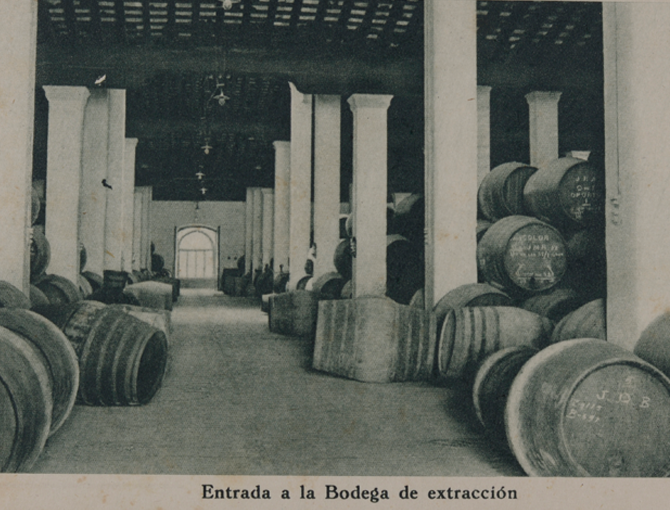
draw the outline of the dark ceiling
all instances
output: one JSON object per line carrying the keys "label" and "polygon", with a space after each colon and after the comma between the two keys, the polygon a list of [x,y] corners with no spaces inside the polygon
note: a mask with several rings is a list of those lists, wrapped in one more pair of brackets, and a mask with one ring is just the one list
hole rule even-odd
{"label": "dark ceiling", "polygon": [[[78,85],[92,87],[97,78],[105,74],[104,87],[127,89],[127,136],[140,138],[137,150],[137,185],[152,184],[155,199],[192,200],[244,200],[246,186],[273,186],[273,140],[289,140],[290,116],[289,79],[306,93],[338,94],[343,97],[342,165],[343,199],[351,177],[351,115],[345,100],[353,92],[387,93],[395,95],[389,113],[389,187],[391,191],[420,191],[423,182],[423,0],[233,0],[226,10],[221,0],[190,1],[110,0],[39,0],[35,151],[35,178],[43,177],[46,165],[46,122],[48,107],[41,85]],[[528,143],[518,133],[527,128],[527,110],[520,101],[528,90],[564,90],[561,117],[569,143],[596,146],[601,143],[602,63],[601,6],[597,3],[553,2],[478,2],[478,83],[493,86],[492,99],[492,112],[492,160],[522,159]],[[205,196],[194,174],[200,169],[205,175]],[[222,91],[229,98],[222,107],[212,97]],[[201,148],[206,144],[213,147],[207,156]],[[583,121],[585,106],[591,120]]]}

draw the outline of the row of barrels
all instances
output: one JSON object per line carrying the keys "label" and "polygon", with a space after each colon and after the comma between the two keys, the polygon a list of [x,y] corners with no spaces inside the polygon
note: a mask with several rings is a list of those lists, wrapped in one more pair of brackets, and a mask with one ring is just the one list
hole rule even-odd
{"label": "row of barrels", "polygon": [[667,476],[670,472],[670,445],[665,439],[670,407],[670,314],[662,315],[645,330],[633,353],[605,342],[605,313],[603,299],[589,302],[566,314],[565,308],[543,307],[536,302],[526,306],[545,315],[511,306],[511,299],[498,290],[482,283],[455,289],[439,302],[435,312],[439,332],[435,361],[435,378],[441,382],[465,381],[471,385],[474,407],[478,418],[494,442],[509,447],[527,474],[537,476]]}
{"label": "row of barrels", "polygon": [[144,405],[152,399],[160,387],[167,363],[169,319],[164,311],[121,305],[106,305],[100,302],[79,300],[68,304],[33,305],[34,311],[28,309],[30,299],[18,300],[20,291],[6,282],[0,282],[1,307],[0,312],[0,438],[0,472],[25,472],[36,461],[48,438],[58,430],[68,417],[75,403],[91,405],[120,406]]}

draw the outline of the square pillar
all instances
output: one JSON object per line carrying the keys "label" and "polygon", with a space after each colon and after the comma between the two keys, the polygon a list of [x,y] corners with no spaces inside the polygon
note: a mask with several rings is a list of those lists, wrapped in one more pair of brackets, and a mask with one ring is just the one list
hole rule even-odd
{"label": "square pillar", "polygon": [[84,127],[82,157],[82,166],[84,170],[81,177],[80,204],[80,240],[87,252],[86,270],[102,276],[104,268],[105,228],[107,205],[107,189],[102,182],[107,176],[108,145],[109,139],[110,91],[106,89],[91,89],[84,113]]}
{"label": "square pillar", "polygon": [[335,271],[333,256],[339,241],[340,183],[340,144],[341,122],[341,98],[337,95],[316,95],[314,99],[314,241],[316,245],[317,254],[314,270],[314,279],[326,273]]}
{"label": "square pillar", "polygon": [[254,195],[253,188],[247,188],[246,191],[245,214],[245,274],[249,274],[252,269],[252,263],[253,255],[252,251],[253,247],[253,205]]}
{"label": "square pillar", "polygon": [[370,296],[384,296],[386,292],[386,240],[387,176],[387,111],[393,96],[387,95],[355,94],[348,99],[353,115],[353,236],[355,240],[355,254],[352,273],[353,297]]}
{"label": "square pillar", "polygon": [[252,259],[253,271],[262,270],[263,268],[262,261],[263,263],[262,255],[263,211],[262,207],[263,203],[262,190],[261,188],[253,188],[253,206],[252,245]]}
{"label": "square pillar", "polygon": [[603,3],[605,131],[607,281],[607,331],[608,341],[632,350],[642,332],[650,322],[670,308],[670,239],[667,234],[667,220],[670,216],[670,188],[668,182],[670,115],[670,95],[667,90],[670,79],[670,3]]}
{"label": "square pillar", "polygon": [[561,92],[548,92],[534,91],[525,96],[529,106],[530,144],[530,165],[539,168],[544,167],[547,163],[559,157],[558,120],[558,103],[561,96]]}
{"label": "square pillar", "polygon": [[278,272],[282,270],[288,273],[289,246],[289,212],[290,204],[289,200],[290,164],[290,142],[286,141],[275,141],[273,144],[275,151],[275,178],[274,201],[274,230],[273,239],[274,247],[273,251],[274,261],[274,271]]}
{"label": "square pillar", "polygon": [[428,310],[449,291],[461,285],[477,282],[476,241],[477,180],[478,140],[476,45],[476,2],[446,2],[442,0],[425,0],[425,174],[426,234],[426,262],[425,305]]}
{"label": "square pillar", "polygon": [[30,256],[29,241],[32,166],[36,46],[37,18],[37,2],[27,2],[23,0],[1,0],[0,5],[0,70],[0,103],[0,153],[2,157],[2,185],[0,189],[0,230],[4,240],[0,245],[0,279],[14,285],[28,295],[29,289]]}
{"label": "square pillar", "polygon": [[266,265],[271,267],[271,262],[273,258],[273,245],[274,223],[274,190],[270,188],[262,188],[262,266],[264,270]]}
{"label": "square pillar", "polygon": [[304,266],[310,246],[311,220],[311,185],[312,163],[312,127],[313,97],[309,94],[301,94],[293,84],[289,83],[291,94],[291,133],[290,156],[290,180],[289,201],[290,205],[289,224],[289,249],[290,283],[292,287],[305,275]]}
{"label": "square pillar", "polygon": [[64,277],[76,284],[80,273],[79,222],[79,199],[82,170],[82,154],[84,109],[90,92],[84,87],[44,86],[49,105],[47,160],[47,196],[45,233],[51,247],[51,258],[48,269],[49,273]]}
{"label": "square pillar", "polygon": [[106,196],[107,209],[105,223],[105,236],[104,269],[119,271],[123,270],[124,231],[125,227],[123,214],[124,176],[125,167],[124,160],[124,155],[126,143],[125,132],[126,106],[126,90],[109,89],[109,122],[107,159]]}
{"label": "square pillar", "polygon": [[138,142],[138,138],[126,138],[125,142],[124,155],[123,190],[122,200],[123,204],[122,262],[122,267],[124,271],[132,271],[133,267],[133,251],[134,213],[135,163],[136,147]]}
{"label": "square pillar", "polygon": [[478,147],[477,166],[478,186],[491,170],[490,153],[490,99],[491,87],[487,86],[477,86],[477,139]]}

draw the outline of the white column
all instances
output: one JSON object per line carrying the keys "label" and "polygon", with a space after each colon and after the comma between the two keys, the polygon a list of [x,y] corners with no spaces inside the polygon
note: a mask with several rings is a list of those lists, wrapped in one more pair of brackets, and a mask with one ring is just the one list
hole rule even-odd
{"label": "white column", "polygon": [[123,192],[124,186],[123,177],[124,171],[125,131],[125,101],[126,97],[125,90],[109,90],[109,122],[106,184],[112,188],[106,188],[106,194],[107,208],[105,224],[105,238],[104,269],[119,271],[123,270],[123,246],[124,234],[123,211]]}
{"label": "white column", "polygon": [[80,240],[87,250],[87,259],[86,270],[101,275],[104,269],[105,225],[107,202],[106,198],[107,190],[101,181],[107,178],[107,162],[109,131],[109,91],[104,89],[92,89],[84,111],[84,128],[82,158],[82,171],[80,201]]}
{"label": "white column", "polygon": [[253,269],[254,271],[263,269],[262,262],[262,239],[263,227],[262,223],[263,219],[262,208],[263,200],[261,188],[253,188],[253,216],[252,239],[252,253]]}
{"label": "white column", "polygon": [[667,220],[670,216],[670,188],[668,181],[670,114],[670,95],[667,90],[670,79],[670,3],[603,3],[604,46],[605,140],[606,155],[607,325],[608,341],[632,349],[646,326],[655,318],[670,309],[670,239],[667,234]]}
{"label": "white column", "polygon": [[142,223],[141,246],[141,269],[151,269],[151,225],[150,221],[151,215],[152,193],[153,189],[150,185],[141,187],[143,193],[142,198]]}
{"label": "white column", "polygon": [[144,195],[140,187],[135,187],[133,195],[134,199],[132,241],[132,270],[137,271],[141,270],[142,256],[141,248],[142,230],[143,208],[143,197]]}
{"label": "white column", "polygon": [[36,47],[37,15],[37,2],[27,2],[23,0],[3,0],[0,4],[0,70],[0,105],[0,153],[2,157],[2,185],[0,189],[0,231],[4,240],[0,244],[0,279],[14,285],[28,295],[30,263],[29,240],[32,166]]}
{"label": "white column", "polygon": [[245,216],[245,274],[247,274],[251,271],[253,254],[252,252],[253,246],[253,201],[254,197],[253,188],[247,188],[246,191]]}
{"label": "white column", "polygon": [[84,109],[90,92],[84,87],[44,86],[49,105],[47,160],[47,199],[45,233],[51,247],[51,258],[47,272],[67,278],[73,283],[77,283],[79,272],[79,199],[82,170],[82,150]]}
{"label": "white column", "polygon": [[353,209],[354,213],[353,234],[355,241],[355,257],[353,261],[353,298],[372,295],[384,296],[386,292],[386,240],[387,176],[387,112],[392,96],[386,95],[354,94],[348,99],[353,115]]}
{"label": "white column", "polygon": [[425,304],[427,310],[449,291],[461,285],[477,282],[476,251],[476,205],[478,184],[476,172],[466,170],[477,168],[477,148],[476,21],[476,2],[432,0],[425,1],[425,134],[426,262]]}
{"label": "white column", "polygon": [[274,210],[274,247],[273,251],[274,259],[274,271],[279,272],[281,267],[286,273],[288,270],[289,248],[289,210],[290,204],[289,200],[290,164],[290,142],[284,141],[275,141],[273,144],[275,151],[275,177]]}
{"label": "white column", "polygon": [[534,91],[525,96],[529,106],[530,146],[530,165],[540,168],[558,157],[559,143],[558,134],[558,103],[561,96],[561,92],[548,92]]}
{"label": "white column", "polygon": [[291,133],[290,156],[290,184],[289,245],[290,283],[294,284],[305,275],[304,267],[310,245],[311,217],[311,167],[312,145],[312,119],[313,99],[312,95],[300,93],[293,84],[289,82],[291,93]]}
{"label": "white column", "polygon": [[490,171],[491,167],[490,154],[490,99],[491,87],[487,86],[477,86],[477,121],[478,125],[477,130],[478,152],[477,163],[477,168],[478,184],[481,184],[482,181]]}
{"label": "white column", "polygon": [[136,147],[138,142],[138,138],[126,138],[124,152],[124,170],[122,178],[123,185],[123,218],[122,249],[122,266],[124,271],[132,271],[133,267],[133,236],[134,214],[134,195],[135,173],[135,163]]}
{"label": "white column", "polygon": [[316,95],[314,99],[314,238],[317,249],[317,254],[314,275],[315,279],[326,273],[335,271],[333,256],[339,240],[340,184],[340,144],[341,122],[341,98],[337,95]]}
{"label": "white column", "polygon": [[262,191],[262,267],[269,266],[273,257],[273,245],[274,223],[274,190],[270,188],[263,188]]}

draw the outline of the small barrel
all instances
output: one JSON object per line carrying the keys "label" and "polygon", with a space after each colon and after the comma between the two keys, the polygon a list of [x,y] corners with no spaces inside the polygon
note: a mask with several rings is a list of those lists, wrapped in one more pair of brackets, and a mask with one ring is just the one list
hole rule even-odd
{"label": "small barrel", "polygon": [[32,466],[42,451],[50,431],[53,405],[51,383],[45,359],[32,343],[6,328],[0,326],[0,439],[0,472],[25,472]]}
{"label": "small barrel", "polygon": [[78,286],[66,278],[58,275],[51,274],[41,277],[35,284],[49,299],[50,304],[57,305],[63,305],[76,302],[82,299]]}
{"label": "small barrel", "polygon": [[81,273],[88,281],[94,293],[101,289],[104,283],[103,277],[97,274],[90,271],[85,271]]}
{"label": "small barrel", "polygon": [[551,334],[552,324],[549,320],[531,312],[513,307],[467,307],[449,311],[442,325],[437,354],[437,370],[439,377],[447,380],[470,379],[478,366],[486,356],[507,347],[520,346],[527,346],[539,349],[547,345]]}
{"label": "small barrel", "polygon": [[529,178],[524,189],[524,201],[527,211],[541,220],[561,228],[580,228],[603,224],[605,190],[604,173],[587,161],[570,157],[555,159],[540,169]]}
{"label": "small barrel", "polygon": [[575,290],[568,288],[553,288],[550,292],[531,297],[522,303],[521,308],[536,313],[549,319],[555,322],[559,321],[568,314],[576,310],[584,304],[583,300]]}
{"label": "small barrel", "polygon": [[90,405],[113,406],[141,405],[149,402],[160,387],[167,363],[168,343],[164,333],[124,311],[95,301],[83,301],[64,307],[53,307],[42,313],[60,327],[73,346],[79,358],[80,378],[78,401]]}
{"label": "small barrel", "polygon": [[30,299],[31,307],[29,308],[34,309],[50,305],[49,301],[45,294],[38,288],[32,284],[30,286]]}
{"label": "small barrel", "polygon": [[330,272],[322,275],[315,280],[314,281],[312,287],[312,291],[315,292],[319,300],[330,299],[340,299],[341,292],[346,282],[342,275],[336,272]]}
{"label": "small barrel", "polygon": [[31,301],[21,290],[9,283],[4,281],[0,281],[0,307],[5,308],[12,308],[31,309]]}
{"label": "small barrel", "polygon": [[43,275],[49,265],[51,253],[50,250],[50,245],[42,230],[38,228],[33,228],[30,247],[30,266],[31,280]]}
{"label": "small barrel", "polygon": [[525,363],[539,351],[535,348],[524,346],[516,346],[503,349],[492,354],[485,359],[477,371],[473,387],[473,403],[477,417],[486,430],[489,436],[499,443],[506,443],[506,438],[504,418],[505,409],[510,389],[515,378]]}
{"label": "small barrel", "polygon": [[18,310],[0,309],[0,326],[6,328],[30,342],[33,346],[44,358],[51,383],[53,407],[50,431],[50,435],[60,428],[69,415],[74,405],[79,385],[79,370],[78,361],[74,350],[69,341],[58,327],[42,316],[27,310]]}
{"label": "small barrel", "polygon": [[627,477],[662,477],[670,475],[670,442],[667,437],[667,425],[670,421],[670,381],[663,373],[625,349],[601,340],[585,338],[566,341],[548,347],[529,360],[523,367],[512,384],[505,412],[505,419],[508,442],[520,465],[528,475],[548,477],[563,476],[598,477],[610,476]]}
{"label": "small barrel", "polygon": [[440,326],[444,320],[449,311],[466,307],[501,306],[512,306],[512,299],[505,293],[487,284],[465,284],[454,289],[449,292],[439,300],[433,309],[436,316],[436,323]]}
{"label": "small barrel", "polygon": [[509,216],[497,222],[490,227],[477,246],[478,269],[488,283],[516,294],[536,293],[550,289],[560,281],[567,269],[567,261],[565,243],[560,233],[553,227],[537,219],[524,216]]}
{"label": "small barrel", "polygon": [[338,273],[346,280],[351,279],[352,275],[352,267],[353,263],[351,247],[351,239],[343,239],[339,241],[334,253],[333,262]]}
{"label": "small barrel", "polygon": [[555,327],[551,339],[551,344],[577,338],[595,338],[605,340],[607,339],[606,326],[605,303],[603,299],[598,299],[587,303],[562,318]]}
{"label": "small barrel", "polygon": [[662,371],[665,375],[670,377],[670,312],[666,312],[655,319],[646,327],[634,348],[634,353],[638,356]]}
{"label": "small barrel", "polygon": [[525,214],[524,205],[524,187],[531,176],[536,172],[538,168],[517,162],[508,162],[493,168],[482,181],[479,187],[477,199],[480,213],[487,219],[494,222],[508,216]]}

